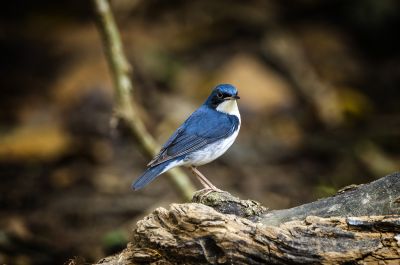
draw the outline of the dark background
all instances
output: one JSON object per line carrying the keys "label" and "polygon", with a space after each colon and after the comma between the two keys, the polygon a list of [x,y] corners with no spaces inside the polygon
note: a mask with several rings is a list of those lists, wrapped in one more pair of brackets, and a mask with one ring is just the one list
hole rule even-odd
{"label": "dark background", "polygon": [[[212,88],[219,83],[232,83],[239,89],[242,129],[236,142],[224,156],[200,170],[217,186],[241,197],[254,199],[271,208],[286,208],[334,194],[339,188],[354,183],[365,183],[397,170],[400,164],[400,105],[399,2],[395,0],[318,1],[314,0],[284,1],[280,0],[256,1],[173,1],[115,0],[112,5],[129,60],[133,67],[134,96],[147,127],[161,144],[185,118],[203,102]],[[111,130],[109,124],[113,109],[113,92],[90,1],[6,1],[0,10],[0,88],[0,264],[61,264],[78,255],[91,262],[114,252],[125,245],[136,220],[155,208],[183,201],[163,175],[141,192],[133,192],[129,185],[144,169],[149,159],[140,153],[138,146],[127,131],[122,128]]]}

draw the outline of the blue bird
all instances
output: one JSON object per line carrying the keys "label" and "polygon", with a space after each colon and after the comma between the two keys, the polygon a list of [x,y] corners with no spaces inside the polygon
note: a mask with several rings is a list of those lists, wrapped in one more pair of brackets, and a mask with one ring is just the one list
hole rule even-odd
{"label": "blue bird", "polygon": [[148,184],[161,174],[172,168],[179,166],[186,166],[190,168],[192,172],[206,189],[219,191],[196,167],[206,164],[216,159],[226,152],[236,139],[240,128],[241,120],[237,104],[239,98],[237,89],[233,86],[229,84],[220,84],[213,89],[210,95],[204,103],[179,127],[162,147],[158,154],[149,162],[147,170],[131,185],[134,190],[139,190]]}

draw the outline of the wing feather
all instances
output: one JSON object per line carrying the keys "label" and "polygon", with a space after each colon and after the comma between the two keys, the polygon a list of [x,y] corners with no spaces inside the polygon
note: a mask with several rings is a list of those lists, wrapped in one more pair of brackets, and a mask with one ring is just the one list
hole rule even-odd
{"label": "wing feather", "polygon": [[201,107],[188,118],[175,132],[167,141],[153,160],[151,160],[148,166],[152,167],[164,162],[190,153],[196,151],[209,144],[217,141],[232,134],[239,125],[239,120],[237,117]]}

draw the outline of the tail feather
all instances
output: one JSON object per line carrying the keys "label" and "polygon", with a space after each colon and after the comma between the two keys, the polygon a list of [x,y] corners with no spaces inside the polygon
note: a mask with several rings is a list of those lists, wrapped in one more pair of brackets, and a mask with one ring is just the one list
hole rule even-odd
{"label": "tail feather", "polygon": [[168,162],[165,162],[163,163],[153,167],[148,168],[132,185],[132,187],[134,190],[138,190],[142,188],[151,182],[158,176],[165,171],[166,171],[167,166],[171,163]]}

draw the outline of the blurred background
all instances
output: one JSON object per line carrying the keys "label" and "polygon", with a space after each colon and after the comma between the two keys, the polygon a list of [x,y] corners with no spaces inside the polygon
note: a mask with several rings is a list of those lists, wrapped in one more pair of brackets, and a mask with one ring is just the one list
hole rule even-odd
{"label": "blurred background", "polygon": [[[204,101],[213,87],[219,83],[232,83],[239,89],[242,127],[237,141],[223,157],[200,169],[215,185],[240,197],[254,199],[273,209],[291,207],[333,194],[340,188],[353,183],[366,183],[400,168],[400,60],[398,32],[400,25],[399,2],[395,0],[339,0],[329,1],[307,0],[194,1],[114,0],[112,6],[123,40],[125,51],[133,68],[134,97],[146,126],[159,143],[164,142],[182,121]],[[157,207],[183,201],[166,177],[161,177],[139,193],[130,189],[131,182],[142,173],[149,159],[142,154],[129,132],[122,127],[112,130],[109,125],[113,110],[113,89],[90,1],[6,1],[0,10],[0,83],[0,264],[61,264],[76,256],[84,257],[88,262],[95,261],[124,247],[137,220]]]}

